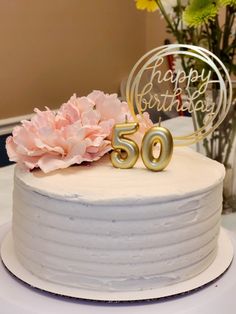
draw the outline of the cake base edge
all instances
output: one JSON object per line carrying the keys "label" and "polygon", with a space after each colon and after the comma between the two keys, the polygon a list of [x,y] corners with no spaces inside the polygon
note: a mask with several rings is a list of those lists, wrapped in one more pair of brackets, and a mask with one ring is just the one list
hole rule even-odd
{"label": "cake base edge", "polygon": [[34,288],[57,295],[79,299],[96,301],[117,302],[140,301],[158,299],[169,297],[189,292],[202,287],[210,283],[219,277],[228,269],[232,262],[234,253],[233,250],[233,246],[226,230],[221,227],[218,243],[218,250],[217,255],[213,263],[204,271],[195,277],[188,280],[164,287],[153,289],[138,291],[113,292],[105,291],[87,290],[68,287],[42,280],[29,272],[22,266],[18,260],[14,249],[14,245],[11,231],[6,235],[2,243],[1,250],[1,257],[4,265],[8,271],[23,282]]}

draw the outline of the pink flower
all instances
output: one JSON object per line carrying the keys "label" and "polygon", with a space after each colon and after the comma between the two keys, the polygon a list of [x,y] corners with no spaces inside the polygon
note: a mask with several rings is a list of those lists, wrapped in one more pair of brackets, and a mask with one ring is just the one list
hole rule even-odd
{"label": "pink flower", "polygon": [[[129,122],[134,121],[133,117],[130,112],[127,102],[122,102],[117,98],[117,94],[105,94],[104,92],[95,90],[86,97],[93,102],[96,109],[101,115],[101,120],[110,120],[113,126],[117,123],[123,123],[127,120]],[[149,128],[153,126],[153,122],[150,119],[149,115],[146,111],[143,115],[143,119],[140,115],[138,115],[139,129],[136,133],[131,136],[132,139],[136,141],[140,147],[142,140],[144,134]],[[111,134],[108,138],[111,139]]]}
{"label": "pink flower", "polygon": [[[129,112],[127,103],[119,101],[116,94],[109,95],[99,91],[94,91],[86,97],[77,97],[74,94],[67,103],[63,104],[56,114],[46,107],[46,111],[35,110],[35,114],[30,121],[22,121],[22,125],[14,128],[12,136],[8,137],[6,143],[7,152],[10,160],[18,163],[28,169],[33,169],[38,167],[46,173],[58,169],[68,167],[73,164],[79,164],[85,161],[94,161],[99,159],[111,149],[111,135],[114,124],[120,122],[124,122],[126,115],[129,121],[133,120]],[[141,123],[140,130],[142,134],[147,126],[145,123]],[[142,135],[137,134],[137,138]],[[150,121],[149,116],[146,118]]]}
{"label": "pink flower", "polygon": [[118,99],[117,94],[105,94],[104,92],[95,90],[87,96],[88,99],[92,101],[96,109],[100,114],[101,116],[101,120],[110,120],[110,119],[114,121],[114,123],[122,123],[125,121],[126,115],[128,120],[131,120],[131,114],[130,114],[128,106],[126,102],[122,102]]}

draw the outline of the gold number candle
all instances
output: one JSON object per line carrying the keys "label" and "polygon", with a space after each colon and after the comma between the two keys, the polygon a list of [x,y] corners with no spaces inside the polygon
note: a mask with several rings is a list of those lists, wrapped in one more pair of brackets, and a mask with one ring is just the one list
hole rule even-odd
{"label": "gold number candle", "polygon": [[132,168],[136,162],[139,156],[139,149],[137,144],[133,141],[124,137],[127,135],[131,135],[137,131],[139,126],[138,123],[132,122],[128,123],[116,124],[114,128],[112,139],[112,145],[114,149],[114,150],[111,154],[111,161],[114,167],[125,169],[130,168]]}
{"label": "gold number candle", "polygon": [[[171,134],[169,130],[163,127],[159,126],[154,126],[146,132],[143,138],[141,152],[142,159],[145,166],[149,169],[153,171],[160,171],[167,167],[171,159],[173,151],[173,139]],[[159,143],[160,145],[160,152],[157,158],[154,157],[153,152],[154,146]]]}

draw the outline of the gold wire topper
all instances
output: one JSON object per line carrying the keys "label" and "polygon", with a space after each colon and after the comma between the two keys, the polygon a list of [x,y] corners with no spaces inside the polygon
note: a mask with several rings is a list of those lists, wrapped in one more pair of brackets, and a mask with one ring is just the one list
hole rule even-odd
{"label": "gold wire topper", "polygon": [[[179,135],[177,130],[177,134],[173,134],[173,140],[176,145],[187,145],[195,143],[203,139],[216,129],[224,119],[230,107],[232,99],[232,86],[230,78],[226,68],[219,58],[209,51],[201,47],[191,45],[176,44],[159,47],[153,50],[141,57],[132,70],[127,81],[126,92],[127,101],[134,120],[137,121],[137,113],[145,120],[144,112],[149,112],[154,122],[158,121],[160,115],[172,116],[187,113],[193,118],[194,131],[186,134]],[[166,59],[170,58],[175,60],[175,66],[172,65],[166,69]]]}

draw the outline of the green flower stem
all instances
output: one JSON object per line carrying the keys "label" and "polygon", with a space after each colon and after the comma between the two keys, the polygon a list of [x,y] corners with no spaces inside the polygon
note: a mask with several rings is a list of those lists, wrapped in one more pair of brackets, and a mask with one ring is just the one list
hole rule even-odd
{"label": "green flower stem", "polygon": [[224,50],[227,46],[229,34],[229,24],[228,22],[230,18],[229,13],[229,8],[227,5],[226,7],[225,20],[224,29],[223,44],[222,49]]}
{"label": "green flower stem", "polygon": [[[230,49],[231,47],[231,53],[229,54],[230,58],[230,63],[231,67],[229,67],[229,73],[231,76],[233,66],[234,64],[234,60],[236,44],[236,34],[234,34],[234,37],[231,43],[232,44],[228,43],[228,46],[231,46]],[[231,31],[235,21],[235,9],[232,15],[231,13],[231,20],[230,29],[230,33],[233,31]]]}
{"label": "green flower stem", "polygon": [[177,4],[180,10],[182,8],[181,4],[181,0],[177,0]]}
{"label": "green flower stem", "polygon": [[220,58],[221,58],[220,40],[221,35],[219,34],[221,33],[218,20],[218,16],[217,14],[214,21],[210,21],[209,24],[209,26],[211,31],[212,39],[211,37],[212,43],[212,52],[217,56]]}
{"label": "green flower stem", "polygon": [[[222,32],[219,22],[219,16],[218,13],[215,19],[216,27],[216,38],[218,45],[218,56],[220,57],[221,40],[222,36]],[[212,26],[213,28],[213,24],[212,22]]]}
{"label": "green flower stem", "polygon": [[155,1],[157,4],[167,23],[169,27],[172,32],[176,37],[179,42],[179,36],[178,31],[176,34],[176,31],[173,25],[172,24],[171,19],[170,21],[169,17],[164,8],[161,1],[159,0],[155,0]]}
{"label": "green flower stem", "polygon": [[213,49],[211,41],[211,35],[210,30],[207,23],[205,23],[205,27],[207,35],[208,44],[210,52],[211,51],[213,50]]}
{"label": "green flower stem", "polygon": [[177,0],[178,14],[178,19],[182,21],[182,17],[181,19],[182,16],[183,11],[182,13],[183,10],[182,9],[181,0]]}
{"label": "green flower stem", "polygon": [[222,60],[225,64],[228,69],[230,75],[234,72],[235,72],[234,60],[236,44],[236,34],[232,34],[232,29],[234,25],[235,19],[235,17],[236,7],[228,6],[225,9],[226,13],[225,14],[225,24],[220,32],[223,33],[223,41],[221,50],[222,52]]}
{"label": "green flower stem", "polygon": [[[176,28],[177,31],[179,32],[179,24],[181,24],[180,30],[181,29],[183,29],[183,21],[182,16],[183,12],[181,4],[181,0],[177,0],[177,4],[178,12],[177,17],[178,15],[178,22]],[[181,40],[182,42],[183,40],[183,36],[180,37],[182,37]],[[181,35],[183,33],[181,32],[180,32]]]}

